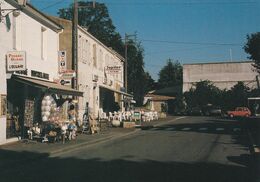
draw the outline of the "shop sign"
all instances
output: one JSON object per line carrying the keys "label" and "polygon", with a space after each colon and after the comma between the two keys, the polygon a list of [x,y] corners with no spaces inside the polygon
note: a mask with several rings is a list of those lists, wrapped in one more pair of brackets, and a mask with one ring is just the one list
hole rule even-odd
{"label": "shop sign", "polygon": [[17,71],[21,71],[26,70],[26,55],[25,51],[11,51],[7,53],[7,70],[8,72]]}
{"label": "shop sign", "polygon": [[115,65],[113,66],[106,66],[105,69],[106,73],[111,74],[119,74],[122,70],[122,66],[120,65]]}
{"label": "shop sign", "polygon": [[113,85],[113,81],[111,80],[109,80],[109,84],[107,85],[112,86]]}
{"label": "shop sign", "polygon": [[66,51],[59,51],[58,53],[58,57],[59,69],[59,73],[62,73],[66,71]]}
{"label": "shop sign", "polygon": [[103,80],[103,84],[107,84],[107,77],[104,77]]}
{"label": "shop sign", "polygon": [[64,79],[71,79],[76,76],[76,72],[73,70],[66,70],[61,74],[61,78]]}
{"label": "shop sign", "polygon": [[71,79],[61,79],[60,82],[61,85],[67,85],[71,86]]}
{"label": "shop sign", "polygon": [[92,80],[95,82],[99,81],[98,80],[98,75],[94,75],[96,74],[92,75]]}
{"label": "shop sign", "polygon": [[31,76],[34,77],[40,78],[44,79],[49,80],[49,74],[37,71],[33,70],[31,70]]}

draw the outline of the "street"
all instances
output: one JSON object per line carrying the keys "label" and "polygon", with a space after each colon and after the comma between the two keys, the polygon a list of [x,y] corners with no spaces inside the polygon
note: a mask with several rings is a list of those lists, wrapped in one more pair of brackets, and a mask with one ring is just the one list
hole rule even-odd
{"label": "street", "polygon": [[159,181],[184,182],[188,181],[213,182],[231,182],[229,181],[244,182],[252,181],[255,177],[251,158],[249,152],[247,134],[242,124],[234,120],[229,120],[210,117],[180,117],[171,121],[167,124],[153,127],[147,127],[128,136],[109,141],[99,143],[89,146],[85,146],[74,150],[66,151],[53,155],[32,153],[28,152],[17,152],[0,150],[0,169],[1,182],[10,181],[78,181],[108,181],[119,182],[130,181]]}

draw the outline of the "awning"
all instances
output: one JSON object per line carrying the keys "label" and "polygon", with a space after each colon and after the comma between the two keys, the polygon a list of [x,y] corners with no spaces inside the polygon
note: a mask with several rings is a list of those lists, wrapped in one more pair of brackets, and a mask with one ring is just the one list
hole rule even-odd
{"label": "awning", "polygon": [[83,96],[83,92],[81,92],[77,90],[70,88],[67,87],[62,85],[56,84],[58,83],[42,80],[41,80],[33,78],[26,77],[22,76],[12,75],[12,79],[21,83],[22,83],[35,87],[43,89],[47,92],[49,93],[65,95],[79,96]]}
{"label": "awning", "polygon": [[125,92],[120,91],[106,86],[100,85],[99,86],[99,87],[107,89],[112,91],[126,96],[132,97],[134,96]]}

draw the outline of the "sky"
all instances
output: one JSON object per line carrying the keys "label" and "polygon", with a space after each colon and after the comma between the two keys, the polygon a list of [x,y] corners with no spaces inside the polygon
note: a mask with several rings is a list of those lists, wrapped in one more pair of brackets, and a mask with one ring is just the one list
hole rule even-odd
{"label": "sky", "polygon": [[[117,30],[124,39],[125,32],[131,35],[137,33],[137,40],[140,41],[144,49],[145,70],[149,72],[154,79],[157,80],[159,71],[166,65],[168,59],[178,61],[182,64],[211,62],[236,61],[243,61],[248,60],[248,55],[244,52],[243,47],[247,40],[247,35],[256,32],[260,32],[260,0],[120,0],[97,0],[95,1],[105,3],[109,9],[109,13]],[[58,9],[68,7],[74,0],[29,0],[35,7],[50,15],[57,15]]]}

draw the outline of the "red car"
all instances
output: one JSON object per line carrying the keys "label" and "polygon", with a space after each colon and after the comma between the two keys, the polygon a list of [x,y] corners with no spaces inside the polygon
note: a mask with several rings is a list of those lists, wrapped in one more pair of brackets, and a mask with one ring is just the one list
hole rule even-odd
{"label": "red car", "polygon": [[233,111],[229,111],[227,112],[229,117],[233,118],[234,117],[249,117],[251,115],[251,111],[246,107],[238,107]]}

